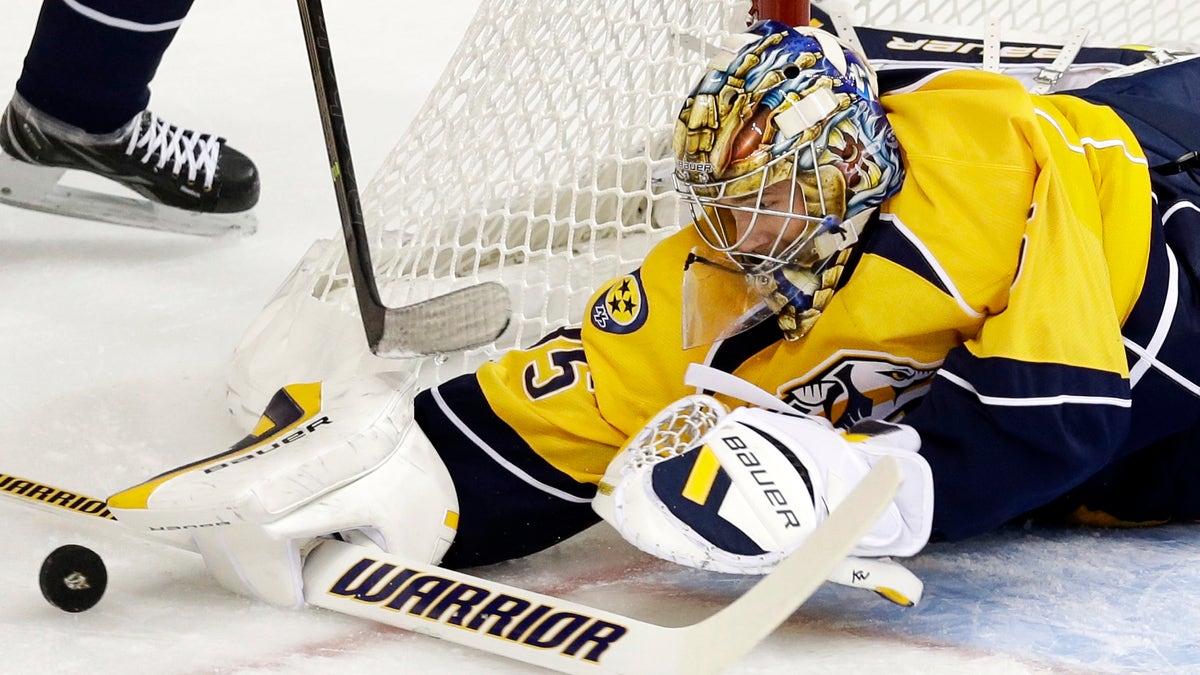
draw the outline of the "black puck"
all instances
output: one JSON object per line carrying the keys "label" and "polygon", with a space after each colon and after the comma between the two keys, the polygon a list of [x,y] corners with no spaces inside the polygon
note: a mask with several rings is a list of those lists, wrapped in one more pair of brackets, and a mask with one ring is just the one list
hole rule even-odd
{"label": "black puck", "polygon": [[41,567],[39,581],[41,592],[47,601],[61,610],[72,613],[85,611],[97,604],[105,592],[107,581],[107,572],[103,561],[97,553],[83,546],[71,544],[59,547],[48,555]]}

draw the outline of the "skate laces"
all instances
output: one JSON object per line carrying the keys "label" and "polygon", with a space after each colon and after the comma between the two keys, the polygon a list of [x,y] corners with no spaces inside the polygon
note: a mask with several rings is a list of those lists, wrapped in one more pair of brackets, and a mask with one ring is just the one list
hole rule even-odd
{"label": "skate laces", "polygon": [[210,190],[213,184],[221,145],[220,137],[175,127],[152,112],[147,111],[143,123],[134,125],[125,153],[132,157],[137,150],[145,150],[140,160],[144,165],[157,155],[156,168],[163,169],[171,162],[171,173],[177,177],[186,169],[188,182],[195,182],[199,174],[203,171],[205,190]]}

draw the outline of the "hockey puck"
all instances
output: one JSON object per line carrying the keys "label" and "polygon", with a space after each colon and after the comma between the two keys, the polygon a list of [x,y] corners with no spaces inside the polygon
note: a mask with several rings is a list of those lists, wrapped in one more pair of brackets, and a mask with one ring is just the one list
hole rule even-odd
{"label": "hockey puck", "polygon": [[97,604],[105,592],[107,581],[107,572],[101,556],[83,546],[70,544],[59,547],[47,556],[40,569],[39,582],[42,594],[49,603],[64,611],[75,613],[87,610]]}

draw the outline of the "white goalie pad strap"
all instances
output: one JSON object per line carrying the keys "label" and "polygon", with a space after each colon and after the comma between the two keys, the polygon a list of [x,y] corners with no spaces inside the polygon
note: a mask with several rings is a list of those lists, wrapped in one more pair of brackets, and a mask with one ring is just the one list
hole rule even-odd
{"label": "white goalie pad strap", "polygon": [[988,17],[985,23],[985,30],[983,42],[983,54],[982,69],[987,72],[998,73],[1002,72],[1001,61],[1001,27],[999,21],[993,17]]}
{"label": "white goalie pad strap", "polygon": [[733,374],[703,364],[693,363],[686,368],[684,380],[686,385],[694,387],[698,390],[716,392],[765,409],[786,413],[795,411],[781,400],[754,384]]}
{"label": "white goalie pad strap", "polygon": [[[927,463],[918,455],[919,436],[909,427],[878,423],[866,434],[844,435],[821,420],[742,407],[720,418],[701,440],[685,452],[647,452],[633,443],[620,453],[608,470],[593,508],[635,546],[651,554],[686,565],[723,572],[762,574],[773,568],[783,556],[795,549],[883,456],[895,455],[905,470],[905,482],[892,505],[854,549],[857,556],[913,555],[927,543],[932,521],[932,477]],[[686,410],[689,397],[663,413]],[[641,459],[648,454],[662,459],[650,462]],[[661,413],[652,424],[664,425]]]}
{"label": "white goalie pad strap", "polygon": [[111,497],[108,504],[120,519],[133,526],[154,530],[212,527],[241,522],[270,522],[332,490],[353,481],[382,465],[401,443],[412,422],[413,377],[406,375],[396,380],[372,376],[341,385],[318,383],[290,385],[277,392],[250,436],[226,451],[172,470]]}
{"label": "white goalie pad strap", "polygon": [[1066,73],[1078,54],[1089,32],[1088,27],[1079,27],[1060,50],[1059,54],[1052,63],[1041,70],[1033,79],[1033,84],[1030,88],[1031,93],[1042,94],[1050,92],[1053,88]]}
{"label": "white goalie pad strap", "polygon": [[[820,7],[825,11],[831,22],[839,39],[850,47],[858,54],[865,55],[866,51],[861,42],[855,29],[851,12],[844,2],[830,0],[823,0]],[[872,85],[872,91],[878,91],[873,78]]]}

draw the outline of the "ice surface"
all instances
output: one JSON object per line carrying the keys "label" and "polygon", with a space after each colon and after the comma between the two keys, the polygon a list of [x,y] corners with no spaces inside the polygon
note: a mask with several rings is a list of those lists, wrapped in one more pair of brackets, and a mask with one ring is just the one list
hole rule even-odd
{"label": "ice surface", "polygon": [[[225,364],[242,331],[313,239],[335,235],[337,219],[295,6],[288,2],[209,0],[197,4],[155,81],[153,109],[173,121],[220,132],[258,161],[265,179],[258,235],[241,241],[214,241],[136,231],[0,207],[0,470],[103,496],[172,466],[224,448],[242,436],[224,408]],[[1175,526],[1151,531],[1113,532],[1010,530],[966,544],[933,546],[910,564],[928,583],[923,605],[906,611],[862,591],[825,587],[767,642],[736,665],[733,673],[988,673],[1200,672],[1200,651],[1194,633],[1200,618],[1200,527]],[[226,593],[207,577],[197,557],[119,534],[107,524],[51,515],[0,502],[0,640],[3,672],[198,673],[529,673],[536,669],[449,644],[321,611],[279,611]],[[364,183],[407,124],[456,43],[475,7],[474,0],[445,0],[439,3],[356,0],[326,7],[356,162]],[[637,553],[600,528],[554,550],[479,573],[673,625],[699,619],[745,590],[750,580],[683,570]],[[86,545],[103,555],[111,571],[108,594],[94,610],[78,615],[63,614],[40,599],[35,578],[43,556],[69,541]],[[7,3],[0,27],[0,83],[15,81],[39,2]]]}

